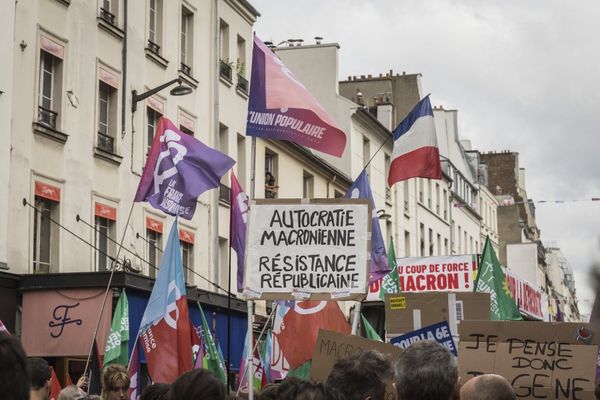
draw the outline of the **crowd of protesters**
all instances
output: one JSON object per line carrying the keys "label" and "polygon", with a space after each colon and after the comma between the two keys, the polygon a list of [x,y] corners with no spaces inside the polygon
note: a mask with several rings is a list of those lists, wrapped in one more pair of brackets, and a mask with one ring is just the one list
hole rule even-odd
{"label": "crowd of protesters", "polygon": [[[394,398],[400,400],[516,400],[515,392],[507,380],[499,375],[487,374],[470,379],[464,385],[460,384],[456,359],[449,351],[434,341],[421,341],[412,344],[401,353],[393,364],[387,356],[372,350],[351,355],[336,362],[324,384],[289,377],[279,383],[268,385],[254,397],[259,400],[389,400]],[[15,400],[48,400],[52,383],[50,369],[47,362],[40,358],[27,358],[19,340],[15,336],[0,334],[0,398]],[[141,400],[221,400],[236,399],[235,393],[228,393],[225,386],[211,373],[203,369],[194,369],[181,375],[171,384],[153,384],[146,387],[141,395]],[[85,379],[80,379],[77,384],[64,387],[56,400],[100,399],[105,400],[125,400],[130,383],[126,368],[122,365],[112,364],[105,368],[102,377],[102,396],[87,395],[85,390],[87,383]]]}

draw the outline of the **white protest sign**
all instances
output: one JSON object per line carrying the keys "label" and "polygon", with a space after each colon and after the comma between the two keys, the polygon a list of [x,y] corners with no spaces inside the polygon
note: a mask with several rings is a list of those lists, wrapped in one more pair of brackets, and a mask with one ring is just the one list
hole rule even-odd
{"label": "white protest sign", "polygon": [[370,212],[368,202],[361,199],[315,200],[303,203],[297,200],[259,200],[252,203],[248,215],[244,284],[245,292],[256,294],[260,293],[260,299],[292,299],[299,294],[307,294],[312,299],[362,299],[366,295],[368,282],[368,268],[370,260]]}
{"label": "white protest sign", "polygon": [[[476,255],[456,255],[454,256],[414,257],[397,258],[397,272],[401,289],[404,293],[437,291],[468,292],[472,292],[474,279],[477,272],[477,262]],[[372,283],[367,297],[367,301],[379,301],[380,280]]]}

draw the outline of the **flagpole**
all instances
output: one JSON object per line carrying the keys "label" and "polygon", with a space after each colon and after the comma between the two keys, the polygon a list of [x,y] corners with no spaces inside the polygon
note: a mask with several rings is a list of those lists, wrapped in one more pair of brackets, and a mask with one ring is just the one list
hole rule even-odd
{"label": "flagpole", "polygon": [[362,303],[361,301],[357,301],[355,305],[354,312],[354,314],[352,322],[351,334],[353,335],[357,335],[358,329],[358,322],[360,318],[360,314]]}
{"label": "flagpole", "polygon": [[229,372],[231,368],[231,295],[232,297],[231,288],[231,253],[232,223],[233,201],[231,201],[230,214],[229,244],[228,259],[228,285],[227,314],[227,322],[228,326],[227,333],[227,355],[228,355],[226,363],[227,363],[227,394],[230,390],[230,376]]}
{"label": "flagpole", "polygon": [[110,290],[119,255],[121,251],[127,230],[132,214],[135,203],[136,202],[132,202],[128,217],[125,224],[122,237],[118,247],[116,255],[112,263],[111,274],[110,272],[108,283],[106,287],[102,304],[95,328],[89,351],[84,370],[84,375],[88,374],[87,373],[94,345],[97,335],[105,307],[108,294]]}
{"label": "flagpole", "polygon": [[[248,350],[247,359],[248,377],[254,377],[253,366],[253,351],[249,351],[253,348],[253,324],[254,302],[250,299],[247,300],[247,340],[248,340],[247,345]],[[251,199],[255,200],[256,172],[256,136],[252,136],[251,149]],[[248,384],[248,400],[254,400],[254,389],[252,384]]]}

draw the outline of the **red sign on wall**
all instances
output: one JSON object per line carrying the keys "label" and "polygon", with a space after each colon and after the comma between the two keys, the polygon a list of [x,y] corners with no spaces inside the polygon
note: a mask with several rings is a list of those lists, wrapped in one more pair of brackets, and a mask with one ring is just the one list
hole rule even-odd
{"label": "red sign on wall", "polygon": [[195,234],[192,232],[186,230],[180,229],[179,232],[179,237],[180,241],[188,243],[193,245],[195,241]]}
{"label": "red sign on wall", "polygon": [[61,192],[60,188],[55,186],[50,185],[39,181],[35,181],[35,195],[43,198],[58,202],[60,202]]}
{"label": "red sign on wall", "polygon": [[95,215],[98,217],[105,218],[116,222],[117,216],[116,208],[100,203],[96,202],[95,205]]}
{"label": "red sign on wall", "polygon": [[163,232],[163,224],[161,221],[154,219],[150,217],[146,217],[146,228],[155,232],[162,234]]}

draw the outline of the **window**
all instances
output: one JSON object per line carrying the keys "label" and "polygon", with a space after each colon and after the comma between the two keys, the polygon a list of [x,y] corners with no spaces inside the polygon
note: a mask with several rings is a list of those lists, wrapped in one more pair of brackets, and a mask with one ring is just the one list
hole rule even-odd
{"label": "window", "polygon": [[242,187],[246,187],[246,137],[238,133],[237,136],[237,177],[239,182]]}
{"label": "window", "polygon": [[160,50],[162,43],[162,30],[163,0],[149,0],[149,22],[148,45],[148,50],[160,56]]}
{"label": "window", "polygon": [[406,257],[410,256],[410,235],[409,231],[405,231],[404,234],[404,246],[405,252],[404,256],[406,256]]}
{"label": "window", "polygon": [[36,196],[35,201],[35,206],[39,212],[35,212],[34,221],[33,254],[33,273],[45,272],[46,273],[51,272],[51,244],[53,239],[51,221],[52,211],[55,205],[52,201],[42,198]]}
{"label": "window", "polygon": [[117,25],[118,4],[118,0],[102,0],[101,3],[100,14],[100,18],[111,25]]}
{"label": "window", "polygon": [[279,187],[277,183],[278,158],[277,154],[266,148],[265,153],[265,198],[277,198],[278,190]]}
{"label": "window", "polygon": [[51,221],[59,221],[60,188],[39,181],[35,181],[35,194],[34,205],[37,210],[33,214],[33,228],[32,249],[33,273],[39,273],[58,272],[57,268],[59,259],[59,226]]}
{"label": "window", "polygon": [[433,234],[433,230],[430,228],[428,231],[429,237],[428,235],[429,241],[429,254],[430,256],[434,255],[434,245]]}
{"label": "window", "polygon": [[[385,199],[387,203],[391,204],[392,200],[392,192],[390,187],[388,183],[386,178],[385,189]],[[384,165],[385,169],[384,172],[384,176],[385,178],[385,174],[389,173],[391,163],[391,159],[390,155],[386,154],[385,153],[384,160]]]}
{"label": "window", "polygon": [[154,138],[155,133],[159,119],[163,116],[157,110],[151,107],[147,107],[147,154],[149,154]]}
{"label": "window", "polygon": [[444,253],[445,255],[449,255],[448,240],[447,238],[444,238]]}
{"label": "window", "polygon": [[341,192],[337,190],[334,190],[334,198],[342,198],[344,197],[344,193]]}
{"label": "window", "polygon": [[62,80],[62,61],[64,54],[64,47],[56,42],[42,35],[41,40],[40,60],[38,90],[38,115],[37,119],[39,123],[53,129],[58,129],[61,106]]}
{"label": "window", "polygon": [[421,256],[425,256],[425,231],[424,224],[420,223],[420,231],[419,229],[420,237],[420,254]]}
{"label": "window", "polygon": [[100,81],[99,84],[98,109],[98,136],[97,147],[102,150],[112,153],[115,153],[114,139],[116,135],[117,105],[117,90],[104,82]]}
{"label": "window", "polygon": [[237,82],[236,88],[245,94],[248,94],[249,87],[248,86],[248,81],[246,78],[246,43],[245,39],[238,35],[237,38],[237,58],[236,62]]}
{"label": "window", "polygon": [[[370,141],[367,137],[363,137],[363,165],[367,165],[369,161],[371,156],[370,151]],[[367,175],[370,176],[370,163],[366,168]]]}
{"label": "window", "polygon": [[190,129],[184,126],[185,125],[180,125],[179,128],[181,131],[182,132],[188,135],[193,136],[194,136],[194,132]]}
{"label": "window", "polygon": [[182,260],[184,271],[185,283],[189,284],[193,281],[194,259],[194,243],[195,237],[194,233],[186,230],[181,229],[179,232],[180,244]]}
{"label": "window", "polygon": [[402,182],[403,188],[403,193],[404,211],[407,215],[409,211],[409,185],[408,180],[406,180]]}
{"label": "window", "polygon": [[441,235],[439,234],[437,234],[437,254],[438,256],[442,255],[441,240]]}
{"label": "window", "polygon": [[422,203],[424,202],[423,187],[423,178],[417,178],[418,182],[418,186],[419,194],[418,201]]}
{"label": "window", "polygon": [[432,199],[433,195],[432,188],[431,180],[429,179],[427,179],[427,206],[431,211],[432,209]]}
{"label": "window", "polygon": [[220,22],[220,45],[221,49],[220,59],[224,61],[229,62],[229,25],[225,21],[221,19]]}
{"label": "window", "polygon": [[96,252],[96,271],[106,271],[110,265],[110,260],[109,256],[113,254],[113,243],[110,239],[114,239],[114,222],[107,218],[96,216],[95,219],[95,245],[97,249]]}
{"label": "window", "polygon": [[436,190],[435,194],[436,198],[435,200],[436,208],[435,213],[436,211],[436,215],[440,215],[440,186],[437,182],[436,184]]}
{"label": "window", "polygon": [[147,260],[149,263],[149,271],[148,275],[153,278],[156,278],[157,271],[160,265],[160,251],[162,248],[162,234],[147,228],[147,255],[148,253]]}
{"label": "window", "polygon": [[314,197],[314,177],[310,174],[305,171],[304,170],[303,177],[303,198],[306,199],[310,199]]}
{"label": "window", "polygon": [[448,215],[448,207],[447,190],[445,189],[443,189],[443,219],[446,220],[447,220]]}
{"label": "window", "polygon": [[192,74],[193,48],[193,13],[185,7],[181,7],[181,22],[180,43],[181,65],[181,71],[185,74],[191,76]]}

